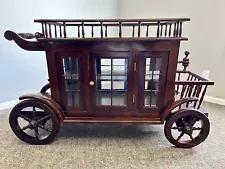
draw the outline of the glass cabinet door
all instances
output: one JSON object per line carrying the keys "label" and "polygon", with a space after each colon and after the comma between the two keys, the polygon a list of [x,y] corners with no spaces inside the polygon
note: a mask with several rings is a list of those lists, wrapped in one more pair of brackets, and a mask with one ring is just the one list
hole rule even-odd
{"label": "glass cabinet door", "polygon": [[67,113],[73,114],[77,114],[78,113],[86,110],[86,102],[85,98],[86,93],[85,88],[85,74],[87,73],[88,67],[88,62],[84,62],[86,58],[87,61],[87,56],[81,52],[62,52],[59,54],[61,59],[60,60],[62,68],[62,70],[58,69],[60,75],[59,79],[59,83],[61,103]]}
{"label": "glass cabinet door", "polygon": [[92,102],[93,111],[114,112],[118,111],[118,113],[122,111],[127,111],[132,109],[132,83],[133,79],[131,75],[132,75],[132,52],[99,52],[94,54],[94,57],[91,57],[91,63],[92,67],[90,79],[90,86]]}
{"label": "glass cabinet door", "polygon": [[138,94],[139,96],[139,111],[142,112],[151,112],[155,110],[157,113],[163,104],[165,92],[164,91],[166,79],[167,64],[168,58],[168,54],[165,52],[141,52],[139,56],[140,60],[139,71],[139,78],[138,82],[139,90]]}

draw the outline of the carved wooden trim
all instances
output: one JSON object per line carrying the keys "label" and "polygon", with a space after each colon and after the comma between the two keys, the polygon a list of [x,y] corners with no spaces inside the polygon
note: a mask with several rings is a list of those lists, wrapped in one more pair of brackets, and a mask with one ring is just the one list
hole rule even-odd
{"label": "carved wooden trim", "polygon": [[42,46],[40,42],[28,41],[24,39],[27,39],[37,38],[39,37],[43,34],[39,33],[35,33],[34,35],[32,34],[26,34],[22,33],[18,34],[12,31],[7,30],[4,34],[4,36],[7,40],[11,41],[14,40],[17,45],[21,48],[25,50],[32,51],[45,51],[44,47]]}

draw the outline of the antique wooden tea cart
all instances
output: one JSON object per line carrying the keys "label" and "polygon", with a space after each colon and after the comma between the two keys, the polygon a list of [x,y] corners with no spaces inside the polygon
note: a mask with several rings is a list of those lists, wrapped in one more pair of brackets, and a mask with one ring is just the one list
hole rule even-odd
{"label": "antique wooden tea cart", "polygon": [[[17,137],[28,144],[46,144],[51,142],[59,131],[61,123],[134,123],[165,124],[164,132],[167,139],[176,146],[182,148],[191,148],[203,142],[209,134],[210,126],[207,113],[200,108],[208,86],[215,83],[187,70],[189,52],[185,52],[185,56],[182,61],[178,61],[180,42],[188,39],[182,36],[183,24],[190,18],[165,18],[163,19],[110,19],[88,20],[40,19],[34,21],[41,24],[41,30],[35,34],[27,33],[15,33],[9,30],[5,32],[5,38],[16,42],[18,46],[25,50],[32,51],[45,51],[48,69],[49,83],[44,86],[38,94],[25,95],[20,97],[21,102],[12,109],[9,120],[11,128]],[[182,70],[177,70],[178,63],[183,64]]]}

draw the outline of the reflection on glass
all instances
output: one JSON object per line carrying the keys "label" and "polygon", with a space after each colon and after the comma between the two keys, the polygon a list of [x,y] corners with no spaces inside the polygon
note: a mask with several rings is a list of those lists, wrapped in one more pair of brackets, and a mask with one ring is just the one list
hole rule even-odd
{"label": "reflection on glass", "polygon": [[112,83],[113,89],[119,89],[117,90],[121,89],[119,90],[124,90],[128,87],[124,86],[127,84],[123,81],[113,81],[113,85]]}
{"label": "reflection on glass", "polygon": [[122,58],[112,58],[108,59],[98,58],[96,60],[96,68],[97,76],[96,74],[97,89],[96,100],[98,105],[126,105],[127,87],[127,75],[128,63],[128,59]]}
{"label": "reflection on glass", "polygon": [[79,83],[78,58],[74,57],[66,57],[62,59],[63,63],[63,65],[64,75],[63,75],[65,83],[65,89],[67,97],[67,101],[68,105],[73,106],[79,106],[79,89],[80,91]]}
{"label": "reflection on glass", "polygon": [[68,79],[70,78],[66,79],[68,78],[65,79],[65,84],[66,90],[79,90],[79,82],[78,78],[76,79]]}
{"label": "reflection on glass", "polygon": [[159,84],[161,63],[161,58],[157,58],[157,57],[155,58],[146,58],[145,75],[145,96],[144,105],[147,106],[156,106],[157,99],[158,93]]}
{"label": "reflection on glass", "polygon": [[119,91],[121,92],[114,92],[116,91],[112,92],[112,105],[118,105],[122,106],[126,105],[126,100],[127,92],[123,91],[124,92]]}
{"label": "reflection on glass", "polygon": [[67,58],[63,58],[64,74],[66,76],[70,76],[79,74],[78,73],[78,62],[77,58],[73,57],[65,57]]}
{"label": "reflection on glass", "polygon": [[97,105],[111,105],[111,92],[101,91],[97,91],[96,94],[96,101]]}
{"label": "reflection on glass", "polygon": [[151,91],[153,92],[149,91],[145,91],[145,96],[144,105],[147,106],[156,106],[157,96],[157,92]]}
{"label": "reflection on glass", "polygon": [[68,105],[73,106],[78,106],[79,104],[79,92],[74,92],[70,91],[72,92],[67,92],[67,97]]}

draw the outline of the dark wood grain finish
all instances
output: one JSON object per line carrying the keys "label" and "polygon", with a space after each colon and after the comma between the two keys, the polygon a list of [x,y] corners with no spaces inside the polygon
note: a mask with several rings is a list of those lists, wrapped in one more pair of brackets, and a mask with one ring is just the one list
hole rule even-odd
{"label": "dark wood grain finish", "polygon": [[32,100],[37,100],[49,106],[57,115],[60,121],[62,122],[65,118],[64,113],[63,115],[62,110],[59,104],[56,103],[58,102],[56,102],[47,95],[45,95],[40,93],[38,94],[32,94],[20,96],[19,99],[22,100],[28,99],[29,101],[29,99]]}
{"label": "dark wood grain finish", "polygon": [[[50,83],[46,88],[50,88],[52,94],[47,98],[45,87],[41,90],[44,96],[40,98],[36,96],[27,96],[22,98],[45,99],[50,100],[58,105],[57,114],[61,116],[61,120],[66,117],[65,122],[86,122],[104,122],[119,122],[123,123],[128,122],[158,123],[163,121],[174,107],[179,107],[184,103],[188,103],[187,105],[194,103],[194,107],[199,108],[203,100],[208,85],[213,85],[214,82],[186,70],[189,63],[188,54],[182,61],[178,61],[180,42],[188,39],[182,36],[182,28],[183,22],[191,20],[186,18],[165,19],[129,19],[115,20],[111,19],[85,20],[65,20],[61,19],[53,20],[35,20],[35,22],[41,22],[42,34],[37,34],[33,35],[29,34],[19,34],[9,31],[4,32],[6,39],[13,40],[22,48],[28,50],[38,50],[46,52],[46,56]],[[96,104],[96,86],[89,85],[92,80],[96,84],[96,76],[98,67],[101,62],[96,62],[96,58],[127,58],[128,62],[127,87],[126,104],[123,106],[116,105],[106,106]],[[161,62],[158,95],[156,106],[144,107],[144,84],[146,80],[144,75],[145,73],[145,60],[148,54],[152,57],[161,58]],[[78,62],[79,80],[79,88],[71,91],[80,91],[78,106],[68,104],[63,68],[63,57],[77,58]],[[117,27],[119,31],[116,37],[109,37],[108,29],[112,27]],[[76,28],[74,32],[77,36],[67,38],[67,27],[73,26]],[[124,37],[123,27],[131,27],[130,37]],[[152,37],[149,36],[151,26],[156,28],[156,35]],[[183,64],[185,70],[179,71],[176,69],[178,63]],[[182,74],[188,74],[187,80],[181,81]],[[90,38],[85,30],[88,25],[90,29]],[[35,42],[24,40],[32,38],[38,39]],[[146,31],[144,37],[141,36],[143,27]],[[175,95],[179,95],[180,100],[175,101]],[[95,32],[96,27],[100,27],[100,32]],[[96,37],[98,33],[101,37]],[[74,94],[71,99],[74,100]],[[177,74],[179,78],[176,80]],[[153,53],[156,53],[155,57]]]}

